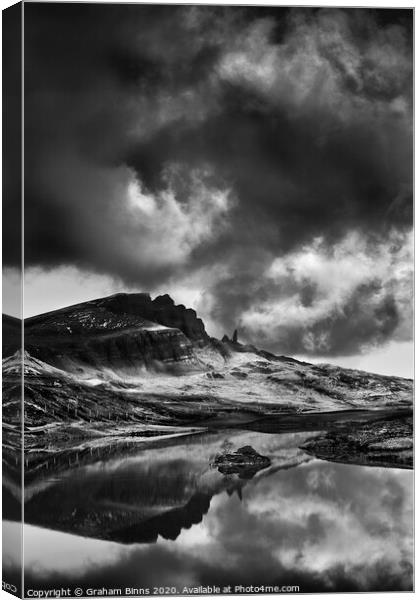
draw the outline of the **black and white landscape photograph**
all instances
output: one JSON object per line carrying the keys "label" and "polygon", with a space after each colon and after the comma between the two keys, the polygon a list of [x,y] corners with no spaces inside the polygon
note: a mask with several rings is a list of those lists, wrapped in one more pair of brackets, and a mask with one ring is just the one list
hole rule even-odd
{"label": "black and white landscape photograph", "polygon": [[[24,586],[27,596],[40,597],[48,590],[69,589],[67,596],[126,596],[191,594],[389,592],[413,590],[413,9],[98,3],[32,2],[24,3],[24,297],[23,346],[19,302],[21,270],[19,176],[3,199],[3,540],[19,535],[23,493]],[[21,565],[16,546],[3,544],[5,577],[15,581]],[[24,377],[23,408],[20,383]]]}

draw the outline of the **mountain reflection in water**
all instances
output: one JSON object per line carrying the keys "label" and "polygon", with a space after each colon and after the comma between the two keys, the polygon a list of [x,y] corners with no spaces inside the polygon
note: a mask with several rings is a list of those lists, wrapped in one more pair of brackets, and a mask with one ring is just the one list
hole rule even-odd
{"label": "mountain reflection in water", "polygon": [[[412,471],[338,464],[313,459],[298,448],[309,434],[267,434],[235,431],[195,436],[151,449],[138,448],[138,452],[58,472],[46,473],[40,478],[33,477],[25,489],[25,538],[26,588],[48,588],[53,586],[122,587],[217,585],[300,585],[300,592],[412,590]],[[227,443],[236,448],[249,444],[272,461],[269,467],[256,472],[250,480],[236,474],[226,475],[211,467],[211,461]],[[6,528],[18,527],[11,512]]]}

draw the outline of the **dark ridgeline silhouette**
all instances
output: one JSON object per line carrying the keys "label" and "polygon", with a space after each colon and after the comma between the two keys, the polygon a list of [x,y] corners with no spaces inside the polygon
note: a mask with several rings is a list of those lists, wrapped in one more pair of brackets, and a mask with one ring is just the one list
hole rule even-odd
{"label": "dark ridgeline silhouette", "polygon": [[[175,541],[182,530],[200,522],[208,511],[212,497],[225,492],[229,495],[236,493],[242,499],[242,489],[257,472],[269,466],[269,461],[261,462],[250,471],[237,469],[236,473],[218,473],[209,462],[206,467],[200,462],[175,459],[162,464],[159,460],[150,462],[124,463],[123,459],[133,455],[130,451],[122,448],[113,469],[96,471],[94,467],[98,460],[94,455],[85,463],[93,465],[86,471],[83,466],[73,465],[73,474],[62,457],[60,470],[55,470],[55,465],[51,464],[51,470],[29,472],[29,480],[26,488],[25,521],[30,524],[74,534],[126,544],[156,542],[158,536]],[[6,467],[4,484],[6,496],[9,500],[7,507],[10,518],[17,515],[13,508],[14,475]],[[218,475],[202,482],[203,468]],[[42,482],[48,480],[54,472],[54,480],[44,489]],[[134,456],[139,454],[139,448],[133,448]],[[60,472],[66,472],[67,476],[60,479]],[[105,449],[101,460],[105,460]],[[111,454],[108,459],[112,465]]]}

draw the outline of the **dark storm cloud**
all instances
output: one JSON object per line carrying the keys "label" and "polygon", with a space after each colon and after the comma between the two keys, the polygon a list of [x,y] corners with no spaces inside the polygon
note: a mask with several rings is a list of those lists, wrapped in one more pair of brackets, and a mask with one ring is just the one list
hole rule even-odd
{"label": "dark storm cloud", "polygon": [[[26,191],[27,263],[48,268],[67,264],[116,277],[137,289],[173,284],[195,276],[208,295],[209,315],[220,328],[244,324],[243,333],[251,339],[257,330],[270,347],[287,351],[352,353],[363,345],[388,340],[401,325],[401,308],[385,281],[372,272],[340,298],[342,316],[321,314],[309,325],[305,316],[300,326],[280,327],[274,321],[250,327],[245,314],[263,303],[272,304],[290,295],[281,277],[274,281],[265,276],[273,262],[292,255],[321,237],[326,248],[334,248],[353,231],[366,243],[386,243],[410,230],[412,222],[411,91],[412,74],[411,11],[248,9],[244,8],[56,5],[28,4],[26,8]],[[318,302],[316,280],[294,281],[301,306],[308,309]],[[328,349],[316,343],[321,331],[329,335]],[[381,288],[357,300],[358,285],[367,290]],[[202,273],[220,264],[220,269],[203,278]],[[366,330],[366,315],[375,316]],[[314,343],[302,344],[312,336]],[[16,259],[6,254],[7,263]],[[391,246],[388,255],[398,252]]]}

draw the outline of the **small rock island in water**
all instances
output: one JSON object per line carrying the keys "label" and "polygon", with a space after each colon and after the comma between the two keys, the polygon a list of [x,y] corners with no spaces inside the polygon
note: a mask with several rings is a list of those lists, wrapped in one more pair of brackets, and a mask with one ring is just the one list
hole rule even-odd
{"label": "small rock island in water", "polygon": [[240,448],[233,453],[221,453],[216,456],[212,465],[225,475],[238,474],[241,479],[250,479],[260,470],[270,466],[271,461],[268,457],[260,455],[255,449],[248,445]]}

